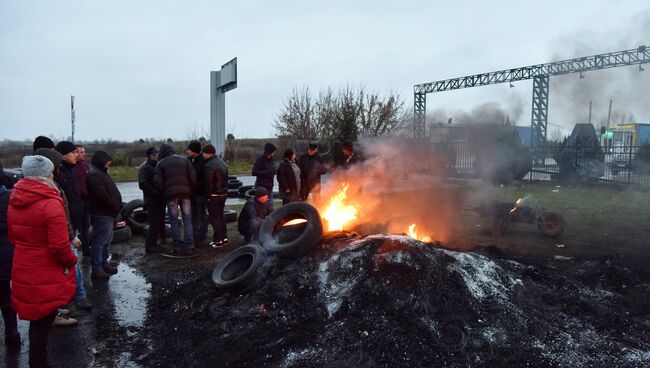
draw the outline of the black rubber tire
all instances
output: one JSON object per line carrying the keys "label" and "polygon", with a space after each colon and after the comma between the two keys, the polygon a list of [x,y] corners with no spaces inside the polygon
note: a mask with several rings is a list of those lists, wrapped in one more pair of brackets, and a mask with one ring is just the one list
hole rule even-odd
{"label": "black rubber tire", "polygon": [[245,191],[243,194],[240,190],[240,192],[238,192],[237,197],[241,199],[245,199],[246,198]]}
{"label": "black rubber tire", "polygon": [[[323,226],[319,213],[314,207],[307,203],[303,202],[293,202],[274,210],[263,223],[260,230],[260,241],[263,246],[269,253],[273,253],[285,258],[294,258],[306,254],[321,240],[323,233]],[[305,219],[306,223],[291,226],[286,229],[281,228],[286,222],[299,218]]]}
{"label": "black rubber tire", "polygon": [[144,208],[144,201],[141,199],[136,199],[127,203],[123,208],[121,212],[121,218],[127,222],[127,224],[131,227],[133,234],[142,234],[144,231],[144,227],[148,224],[149,220],[148,212]]}
{"label": "black rubber tire", "polygon": [[281,196],[279,192],[273,192],[273,199],[281,199]]}
{"label": "black rubber tire", "polygon": [[235,176],[228,176],[228,180],[230,181],[231,180],[237,180],[237,177]]}
{"label": "black rubber tire", "polygon": [[228,188],[231,189],[237,189],[241,187],[243,183],[239,180],[229,180],[228,183]]}
{"label": "black rubber tire", "polygon": [[237,198],[238,194],[238,190],[236,189],[229,189],[228,192],[227,197],[232,198]]}
{"label": "black rubber tire", "polygon": [[114,228],[113,231],[113,238],[111,244],[115,244],[127,241],[131,239],[132,237],[132,232],[130,227],[129,226],[125,226],[121,228]]}
{"label": "black rubber tire", "polygon": [[237,220],[237,213],[235,210],[231,210],[227,209],[225,210],[224,211],[224,219],[226,223],[236,222]]}
{"label": "black rubber tire", "polygon": [[249,199],[254,198],[255,194],[255,189],[249,189],[245,194],[245,199]]}
{"label": "black rubber tire", "polygon": [[239,192],[239,193],[244,194],[249,190],[254,188],[254,185],[243,185],[238,188]]}
{"label": "black rubber tire", "polygon": [[245,285],[247,281],[251,280],[256,273],[258,269],[263,263],[266,255],[264,249],[260,246],[256,244],[247,244],[236,249],[227,254],[215,267],[212,273],[212,280],[216,287],[220,289],[225,289]]}
{"label": "black rubber tire", "polygon": [[564,218],[561,214],[550,211],[546,211],[542,215],[544,222],[538,224],[538,230],[544,235],[548,237],[556,237],[562,234],[566,226],[566,222]]}

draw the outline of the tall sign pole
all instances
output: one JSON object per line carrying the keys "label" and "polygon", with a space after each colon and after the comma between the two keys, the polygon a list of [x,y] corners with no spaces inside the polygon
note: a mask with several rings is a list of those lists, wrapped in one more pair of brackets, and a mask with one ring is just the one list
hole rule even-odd
{"label": "tall sign pole", "polygon": [[222,66],[220,71],[210,71],[210,141],[215,146],[216,154],[221,157],[224,157],[225,145],[225,93],[237,87],[237,57]]}
{"label": "tall sign pole", "polygon": [[75,110],[74,105],[75,97],[73,94],[71,97],[71,140],[73,144],[75,141]]}

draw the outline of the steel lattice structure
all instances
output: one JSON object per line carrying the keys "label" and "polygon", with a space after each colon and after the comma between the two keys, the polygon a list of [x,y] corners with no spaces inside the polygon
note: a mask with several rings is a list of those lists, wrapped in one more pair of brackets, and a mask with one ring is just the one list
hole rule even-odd
{"label": "steel lattice structure", "polygon": [[452,90],[533,79],[533,105],[531,118],[533,155],[535,161],[535,150],[543,145],[546,139],[548,107],[548,89],[550,76],[578,73],[624,66],[650,63],[650,49],[645,46],[639,46],[639,48],[572,59],[478,74],[415,85],[414,90],[414,138],[425,138],[426,114],[426,94]]}

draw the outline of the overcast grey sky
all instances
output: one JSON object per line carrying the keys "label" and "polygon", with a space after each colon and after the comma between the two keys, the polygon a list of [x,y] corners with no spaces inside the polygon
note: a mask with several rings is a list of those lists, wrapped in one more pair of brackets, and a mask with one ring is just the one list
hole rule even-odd
{"label": "overcast grey sky", "polygon": [[[293,87],[309,86],[314,92],[326,87],[363,86],[369,90],[398,92],[411,110],[413,84],[573,57],[632,48],[650,42],[650,4],[647,0],[631,1],[407,1],[117,1],[58,1],[0,0],[0,139],[29,139],[41,134],[62,137],[70,135],[70,95],[76,95],[77,138],[83,140],[110,138],[131,140],[148,137],[186,139],[192,131],[209,131],[209,71],[238,56],[238,88],[226,94],[226,130],[239,138],[274,136],[271,124]],[[550,119],[559,126],[584,117],[589,98],[594,100],[594,115],[605,115],[610,97],[619,113],[632,114],[641,122],[650,122],[650,100],[648,93],[650,66],[642,73],[636,67],[608,71],[598,78],[591,72],[584,88],[596,89],[583,94],[575,76],[552,82]],[[513,114],[520,125],[530,124],[531,82],[519,82],[513,88],[503,85],[428,95],[428,109],[469,110],[482,103],[496,101]]]}

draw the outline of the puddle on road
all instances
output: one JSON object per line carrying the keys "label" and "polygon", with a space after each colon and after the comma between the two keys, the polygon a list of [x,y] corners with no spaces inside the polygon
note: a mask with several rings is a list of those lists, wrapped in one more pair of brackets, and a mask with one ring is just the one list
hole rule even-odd
{"label": "puddle on road", "polygon": [[120,272],[110,279],[110,288],[113,299],[115,313],[115,317],[118,323],[133,333],[135,328],[139,328],[143,325],[147,312],[147,302],[150,296],[151,284],[133,268],[122,262],[119,266]]}

